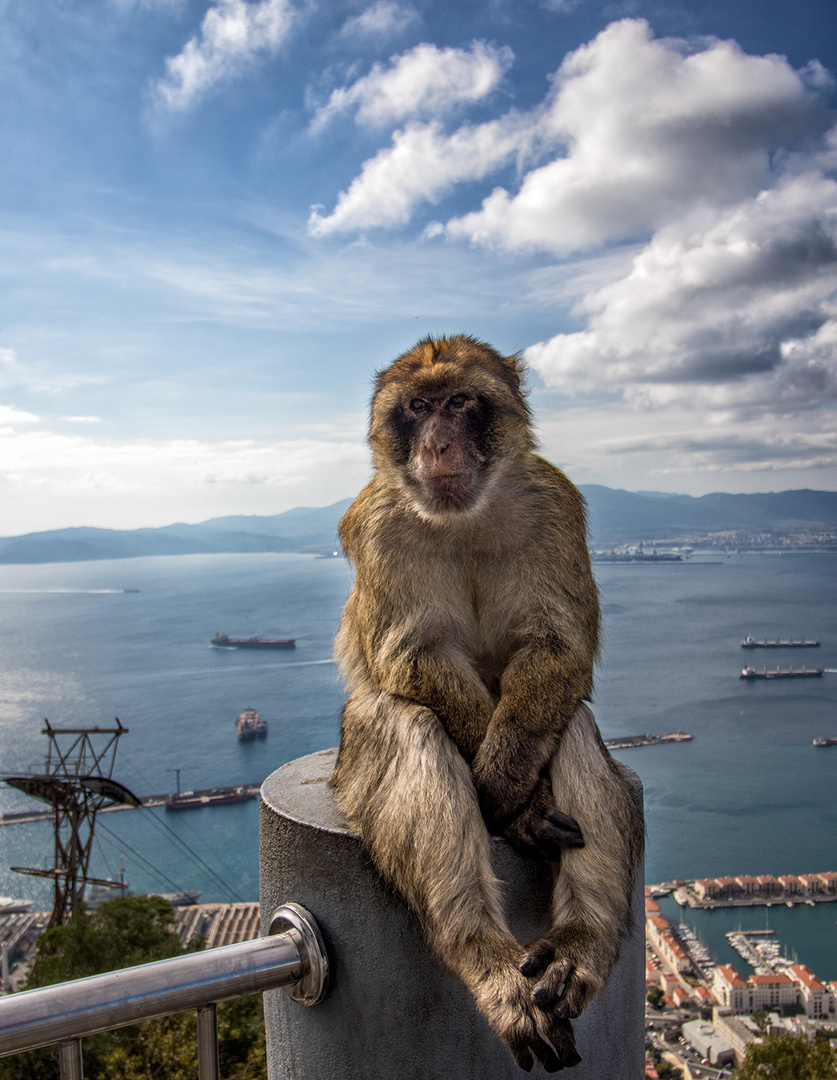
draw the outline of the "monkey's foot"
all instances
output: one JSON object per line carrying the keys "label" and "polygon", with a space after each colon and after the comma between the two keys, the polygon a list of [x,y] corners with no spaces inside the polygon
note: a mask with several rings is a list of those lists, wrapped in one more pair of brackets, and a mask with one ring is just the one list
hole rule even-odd
{"label": "monkey's foot", "polygon": [[503,836],[521,855],[539,861],[560,862],[562,848],[579,848],[584,846],[584,840],[578,821],[558,810],[550,786],[542,781],[535,790],[532,799],[526,809],[504,829]]}
{"label": "monkey's foot", "polygon": [[513,970],[507,979],[498,979],[493,987],[489,980],[480,987],[479,997],[482,1010],[495,1030],[512,1052],[519,1067],[530,1072],[537,1059],[546,1072],[553,1073],[576,1065],[582,1060],[576,1049],[573,1030],[569,1020],[553,1011],[544,1010],[538,1003],[533,1002],[530,983]]}
{"label": "monkey's foot", "polygon": [[583,924],[569,924],[550,931],[548,935],[530,943],[520,967],[521,973],[530,978],[542,976],[531,993],[532,999],[539,1008],[566,1018],[577,1018],[591,999],[603,991],[615,958],[615,949],[603,940],[602,936]]}

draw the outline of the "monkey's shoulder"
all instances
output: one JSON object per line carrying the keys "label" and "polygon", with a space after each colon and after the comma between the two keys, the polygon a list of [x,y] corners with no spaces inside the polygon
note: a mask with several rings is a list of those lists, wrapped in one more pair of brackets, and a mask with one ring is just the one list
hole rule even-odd
{"label": "monkey's shoulder", "polygon": [[586,530],[586,504],[581,492],[559,468],[540,456],[531,454],[526,472],[522,493],[523,502],[528,503],[534,514],[540,518],[539,525],[544,526],[551,522],[556,525]]}
{"label": "monkey's shoulder", "polygon": [[345,554],[354,561],[372,549],[380,550],[402,546],[409,532],[402,500],[390,485],[382,484],[376,475],[356,497],[345,512],[339,524],[339,534]]}

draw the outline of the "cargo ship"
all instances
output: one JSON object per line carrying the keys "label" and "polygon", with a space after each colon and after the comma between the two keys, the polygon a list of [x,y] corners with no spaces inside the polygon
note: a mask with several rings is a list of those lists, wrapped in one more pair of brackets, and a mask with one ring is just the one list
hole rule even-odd
{"label": "cargo ship", "polygon": [[648,734],[620,737],[604,740],[605,745],[609,750],[631,748],[631,747],[656,745],[667,742],[690,741],[693,737],[691,733],[679,731],[662,734]]}
{"label": "cargo ship", "polygon": [[237,737],[241,741],[250,741],[257,738],[266,738],[268,727],[266,720],[260,718],[256,710],[252,708],[246,708],[239,715],[236,722]]}
{"label": "cargo ship", "polygon": [[740,678],[748,680],[817,677],[822,677],[825,669],[808,669],[804,666],[799,669],[790,668],[782,669],[778,667],[774,670],[769,670],[765,667],[763,671],[759,671],[748,665],[741,671]]}
{"label": "cargo ship", "polygon": [[295,639],[276,639],[256,637],[246,638],[232,638],[225,634],[218,633],[211,641],[212,646],[223,648],[272,649],[295,649]]}
{"label": "cargo ship", "polygon": [[755,640],[752,636],[748,635],[741,641],[741,647],[745,649],[768,648],[803,648],[820,647],[820,641],[816,640],[800,640],[796,641],[792,639],[784,640],[778,639],[774,641],[768,640]]}
{"label": "cargo ship", "polygon": [[256,793],[243,786],[234,788],[205,792],[187,792],[167,795],[164,804],[166,811],[177,811],[243,802],[255,798]]}

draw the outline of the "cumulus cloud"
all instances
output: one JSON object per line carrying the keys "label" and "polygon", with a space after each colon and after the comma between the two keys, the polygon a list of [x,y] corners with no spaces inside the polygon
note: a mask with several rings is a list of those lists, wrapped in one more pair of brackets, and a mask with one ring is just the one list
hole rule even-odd
{"label": "cumulus cloud", "polygon": [[410,118],[440,118],[462,104],[469,104],[483,99],[495,89],[513,62],[513,53],[506,47],[499,48],[476,40],[469,50],[454,48],[441,49],[431,44],[422,44],[391,60],[388,66],[375,64],[370,72],[347,87],[336,89],[314,118],[313,129],[320,130],[333,116],[354,110],[356,122],[361,125],[386,126]]}
{"label": "cumulus cloud", "polygon": [[379,0],[360,14],[347,20],[341,31],[341,36],[349,38],[390,38],[402,33],[418,20],[418,12],[410,5],[398,4],[389,0]]}
{"label": "cumulus cloud", "polygon": [[332,214],[324,215],[321,208],[314,209],[309,220],[309,231],[316,236],[407,224],[416,206],[423,202],[434,203],[458,183],[478,179],[515,157],[521,144],[519,125],[506,118],[480,125],[460,127],[453,135],[445,135],[440,123],[412,124],[394,133],[392,145],[364,164],[362,173],[338,199]]}
{"label": "cumulus cloud", "polygon": [[[746,424],[832,411],[837,400],[837,138],[822,100],[832,78],[816,61],[796,72],[783,56],[750,56],[730,41],[655,39],[646,21],[618,21],[564,59],[542,104],[526,113],[509,113],[491,121],[447,130],[440,119],[399,129],[340,196],[332,213],[312,213],[310,228],[314,235],[407,225],[422,204],[438,202],[459,183],[483,179],[516,159],[520,178],[516,189],[497,188],[471,212],[425,228],[426,233],[505,251],[553,256],[556,310],[570,302],[579,328],[531,346],[525,354],[548,388],[569,396],[609,395],[633,410],[701,411],[705,425]],[[776,468],[790,460],[816,463],[834,452],[830,442],[813,445],[785,427],[768,439],[764,430],[748,432],[739,446],[759,447],[747,468]],[[611,267],[609,280],[592,275],[581,292],[563,268],[571,256],[620,252],[632,259],[599,260],[597,274]],[[373,81],[350,88],[352,108],[376,102]],[[692,460],[713,467],[693,446]]]}
{"label": "cumulus cloud", "polygon": [[718,409],[790,411],[812,409],[837,399],[837,312],[833,300],[837,285],[837,184],[819,173],[789,178],[773,189],[714,214],[705,209],[660,230],[636,258],[629,274],[587,296],[579,307],[587,319],[586,329],[530,347],[526,356],[550,387],[572,393],[601,389],[620,392],[641,406],[668,406],[683,401]]}
{"label": "cumulus cloud", "polygon": [[[514,250],[548,250],[560,255],[652,231],[699,203],[728,205],[759,188],[768,178],[772,153],[789,139],[811,131],[817,111],[807,78],[794,71],[784,58],[746,56],[734,42],[714,41],[694,52],[682,40],[655,40],[644,20],[624,20],[608,27],[590,43],[570,54],[560,66],[538,120],[540,136],[553,159],[530,170],[514,194],[498,187],[478,209],[446,224],[447,235]],[[815,82],[822,81],[820,67],[809,73]]]}
{"label": "cumulus cloud", "polygon": [[192,37],[179,54],[166,60],[166,76],[156,84],[156,98],[161,105],[173,111],[187,108],[218,84],[239,75],[263,53],[273,54],[286,38],[292,22],[293,11],[289,0],[216,0],[204,17],[199,33]]}

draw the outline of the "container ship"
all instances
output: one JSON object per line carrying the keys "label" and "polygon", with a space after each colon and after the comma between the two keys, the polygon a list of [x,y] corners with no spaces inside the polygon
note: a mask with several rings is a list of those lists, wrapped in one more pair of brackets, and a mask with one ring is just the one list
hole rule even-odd
{"label": "container ship", "polygon": [[256,710],[252,708],[246,708],[239,715],[236,722],[237,737],[241,741],[250,741],[257,738],[266,738],[268,727],[267,721],[260,718]]}
{"label": "container ship", "polygon": [[796,641],[792,639],[784,640],[778,639],[774,641],[768,640],[757,640],[748,634],[741,642],[741,647],[745,649],[768,648],[803,648],[820,647],[820,642],[817,640],[806,640],[804,639]]}
{"label": "container ship", "polygon": [[218,633],[211,641],[212,646],[223,648],[270,649],[295,649],[295,639],[276,639],[256,637],[246,638],[232,638],[225,634]]}
{"label": "container ship", "polygon": [[747,666],[741,671],[740,678],[748,680],[817,677],[822,677],[825,669],[808,669],[804,666],[799,669],[790,668],[786,669],[777,668],[769,671],[766,667],[762,671],[758,671],[751,666]]}

